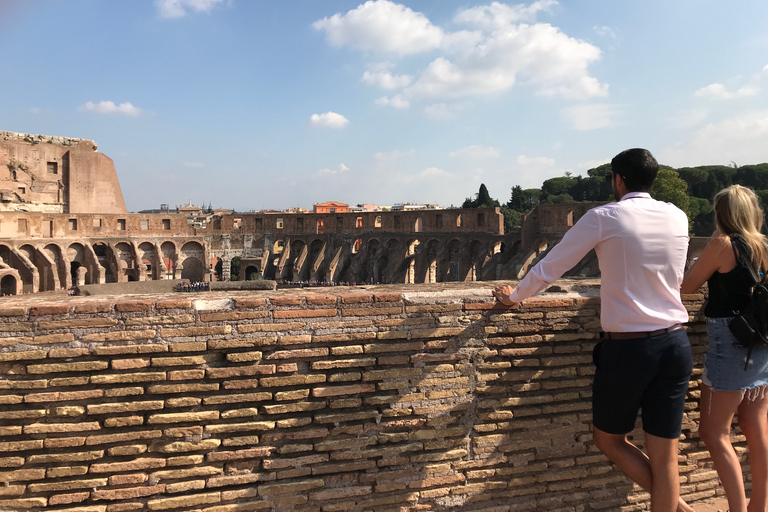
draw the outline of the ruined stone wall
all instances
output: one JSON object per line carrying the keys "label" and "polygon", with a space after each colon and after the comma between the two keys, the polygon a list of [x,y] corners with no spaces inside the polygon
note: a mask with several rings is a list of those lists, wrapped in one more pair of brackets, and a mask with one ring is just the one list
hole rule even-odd
{"label": "ruined stone wall", "polygon": [[97,152],[97,145],[92,141],[88,140],[0,131],[0,210],[17,210],[56,213],[126,213],[126,208],[113,161],[107,156]]}
{"label": "ruined stone wall", "polygon": [[[0,509],[82,512],[167,511],[233,512],[261,510],[301,512],[362,511],[433,511],[649,510],[648,494],[637,489],[592,446],[590,430],[591,354],[598,330],[599,298],[574,295],[530,299],[519,309],[500,308],[492,302],[489,288],[466,285],[344,288],[274,292],[59,299],[0,299],[0,434]],[[693,321],[689,328],[697,366],[689,389],[680,455],[683,497],[692,502],[721,492],[706,451],[696,435],[700,373],[705,345],[700,294],[685,297]],[[740,454],[744,452],[744,438],[735,436]]]}

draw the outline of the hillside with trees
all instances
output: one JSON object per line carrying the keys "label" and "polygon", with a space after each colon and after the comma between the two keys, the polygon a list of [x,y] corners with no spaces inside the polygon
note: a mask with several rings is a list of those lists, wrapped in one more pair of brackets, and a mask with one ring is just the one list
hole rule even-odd
{"label": "hillside with trees", "polygon": [[[654,198],[675,204],[688,215],[692,236],[710,236],[714,229],[713,198],[718,191],[733,184],[738,184],[752,188],[760,200],[764,210],[768,200],[768,162],[763,164],[740,166],[707,166],[675,168],[662,165],[651,192]],[[555,204],[582,201],[613,201],[611,185],[604,177],[611,171],[610,163],[586,171],[587,177],[567,175],[544,180],[540,189],[523,189],[519,186],[512,187],[510,199],[504,205],[492,198],[486,186],[482,184],[478,193],[472,198],[467,198],[462,206],[466,208],[489,207],[499,206],[505,218],[505,231],[510,230],[520,226],[524,214],[539,204]]]}

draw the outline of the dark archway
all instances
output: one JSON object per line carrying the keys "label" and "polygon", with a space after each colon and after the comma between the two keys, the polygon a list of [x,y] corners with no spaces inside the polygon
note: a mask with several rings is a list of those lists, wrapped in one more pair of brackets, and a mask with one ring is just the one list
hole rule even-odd
{"label": "dark archway", "polygon": [[245,280],[248,281],[254,281],[259,279],[259,273],[258,269],[254,266],[248,266],[245,271]]}
{"label": "dark archway", "polygon": [[17,281],[14,276],[9,274],[3,277],[0,281],[0,292],[3,296],[10,295],[17,295]]}
{"label": "dark archway", "polygon": [[183,279],[187,279],[191,282],[203,282],[205,275],[205,265],[197,258],[193,257],[189,257],[183,261],[181,277]]}

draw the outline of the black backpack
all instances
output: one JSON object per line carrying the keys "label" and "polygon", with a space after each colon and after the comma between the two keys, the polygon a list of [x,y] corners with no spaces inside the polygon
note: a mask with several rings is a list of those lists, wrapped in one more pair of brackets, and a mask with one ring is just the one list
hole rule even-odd
{"label": "black backpack", "polygon": [[[745,365],[745,371],[748,366],[752,351],[756,347],[768,346],[768,284],[757,275],[749,257],[749,250],[740,250],[736,260],[749,269],[753,279],[754,283],[751,293],[751,299],[740,311],[736,311],[733,319],[729,324],[729,328],[736,339],[736,344],[748,349]],[[739,245],[748,249],[746,242],[742,237]]]}

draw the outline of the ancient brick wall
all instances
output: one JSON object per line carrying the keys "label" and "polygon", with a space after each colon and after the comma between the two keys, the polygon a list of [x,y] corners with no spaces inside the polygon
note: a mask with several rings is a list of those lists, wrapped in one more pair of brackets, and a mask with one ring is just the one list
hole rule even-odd
{"label": "ancient brick wall", "polygon": [[[591,354],[599,324],[599,298],[568,295],[531,299],[513,311],[493,304],[488,287],[466,284],[412,287],[383,287],[218,294],[212,293],[110,298],[19,298],[0,300],[0,481],[0,509],[82,512],[169,511],[234,512],[258,510],[293,511],[419,511],[648,510],[648,495],[632,486],[590,443]],[[680,457],[683,495],[692,502],[721,492],[707,454],[696,435],[698,386],[705,342],[698,295],[687,297],[697,369],[691,384]]]}

